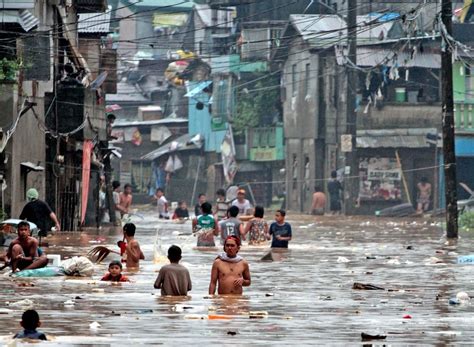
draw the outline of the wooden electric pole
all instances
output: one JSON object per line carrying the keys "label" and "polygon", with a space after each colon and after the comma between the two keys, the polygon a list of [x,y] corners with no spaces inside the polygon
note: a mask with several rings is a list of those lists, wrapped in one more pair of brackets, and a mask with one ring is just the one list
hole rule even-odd
{"label": "wooden electric pole", "polygon": [[[452,54],[451,45],[445,43],[441,55],[442,89],[443,125],[442,123],[445,186],[446,208],[446,217],[447,239],[458,238],[458,225],[457,220],[458,216],[457,199],[456,159],[455,156],[455,135],[454,112],[453,89]],[[442,24],[445,28],[448,36],[452,36],[452,1],[448,0],[442,0]],[[444,36],[445,41],[449,39]]]}
{"label": "wooden electric pole", "polygon": [[[346,214],[353,214],[354,212],[359,192],[359,182],[358,175],[359,169],[356,145],[357,119],[356,103],[358,84],[358,71],[350,64],[346,64],[347,75],[346,120],[346,131],[345,138],[350,138],[351,145],[350,148],[341,148],[346,153],[346,167],[349,168],[349,172],[345,172],[350,177],[344,181],[345,190],[345,210]],[[348,0],[347,32],[348,36],[348,52],[347,57],[355,66],[357,63],[357,0]],[[341,138],[341,147],[344,142]]]}

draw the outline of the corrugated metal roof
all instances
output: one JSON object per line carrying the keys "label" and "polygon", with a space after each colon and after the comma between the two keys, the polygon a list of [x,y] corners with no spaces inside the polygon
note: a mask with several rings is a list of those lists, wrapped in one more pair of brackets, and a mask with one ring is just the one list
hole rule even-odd
{"label": "corrugated metal roof", "polygon": [[78,33],[107,33],[111,32],[110,27],[111,12],[109,11],[102,13],[83,13],[79,14],[78,27]]}
{"label": "corrugated metal roof", "polygon": [[[437,69],[441,68],[441,56],[437,53],[422,53],[418,52],[414,55],[409,51],[398,51],[394,52],[393,47],[357,47],[357,66],[373,66],[382,65],[390,66],[397,65],[400,67],[414,67],[433,68]],[[339,64],[343,64],[341,52],[336,50],[336,56]]]}
{"label": "corrugated metal roof", "polygon": [[426,148],[431,146],[427,141],[426,135],[430,133],[437,133],[436,128],[415,128],[413,129],[394,129],[372,130],[367,130],[357,131],[356,143],[358,148]]}
{"label": "corrugated metal roof", "polygon": [[321,41],[338,39],[342,34],[343,36],[346,27],[346,23],[343,19],[336,15],[306,15],[294,14],[290,16],[290,21],[297,31],[303,38],[305,40],[314,39],[321,40]]}
{"label": "corrugated metal roof", "polygon": [[0,11],[0,23],[17,23],[27,32],[31,30],[39,24],[39,20],[35,16],[25,9],[26,10],[8,10]]}
{"label": "corrugated metal roof", "polygon": [[168,124],[173,124],[173,123],[177,124],[184,123],[188,122],[188,119],[182,118],[164,118],[159,120],[141,121],[118,121],[118,120],[113,124],[113,128],[121,127],[140,126]]}
{"label": "corrugated metal roof", "polygon": [[[290,15],[290,21],[302,38],[310,43],[312,47],[323,47],[332,45],[336,43],[345,43],[347,34],[347,25],[344,19],[336,15]],[[357,34],[358,45],[370,42],[382,42],[390,38],[389,32],[400,23],[393,21],[383,21],[375,14],[370,15],[357,16],[357,23],[358,27]]]}
{"label": "corrugated metal roof", "polygon": [[33,9],[35,6],[35,0],[2,0],[0,6],[3,9]]}
{"label": "corrugated metal roof", "polygon": [[150,7],[154,8],[155,12],[173,12],[180,11],[184,12],[191,11],[195,4],[193,1],[188,1],[184,2],[181,0],[139,0],[141,1],[133,0],[123,0],[124,5],[133,9],[141,9],[144,7]]}
{"label": "corrugated metal roof", "polygon": [[149,153],[141,157],[142,160],[154,160],[166,154],[176,152],[188,150],[194,150],[202,148],[203,144],[203,139],[200,134],[196,135],[185,134]]}

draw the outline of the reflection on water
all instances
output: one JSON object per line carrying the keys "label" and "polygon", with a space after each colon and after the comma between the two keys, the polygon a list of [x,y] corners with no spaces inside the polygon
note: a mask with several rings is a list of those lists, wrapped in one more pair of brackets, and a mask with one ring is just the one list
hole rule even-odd
{"label": "reflection on water", "polygon": [[[143,220],[137,220],[137,238],[146,257],[139,272],[124,272],[134,282],[115,285],[99,281],[107,269],[107,262],[120,257],[112,253],[104,264],[97,265],[94,278],[13,279],[3,276],[0,281],[0,334],[5,342],[20,329],[18,323],[24,308],[7,305],[28,298],[40,314],[43,324],[41,329],[53,340],[52,345],[125,345],[148,344],[254,345],[359,344],[361,332],[387,335],[386,344],[432,344],[469,343],[473,340],[471,306],[448,306],[448,299],[459,291],[474,292],[471,279],[472,265],[455,265],[456,254],[469,254],[472,237],[466,234],[457,245],[444,246],[440,228],[421,219],[412,221],[351,218],[325,218],[316,220],[309,216],[288,216],[295,231],[288,252],[272,252],[273,261],[260,261],[269,249],[263,246],[242,246],[241,254],[249,261],[253,284],[244,290],[244,296],[207,296],[212,263],[221,247],[205,251],[195,250],[196,239],[190,234],[190,224],[175,224],[167,221],[161,222],[150,214]],[[191,273],[193,288],[188,297],[161,297],[153,287],[159,269],[164,263],[164,255],[171,244],[178,244],[183,250],[183,263]],[[86,254],[91,248],[99,244],[114,248],[122,236],[120,229],[58,235],[48,238],[50,247],[45,251],[69,256]],[[372,284],[387,290],[352,290],[353,282]],[[154,244],[162,245],[157,258]],[[157,226],[161,241],[156,243]],[[413,319],[402,319],[409,314]]]}

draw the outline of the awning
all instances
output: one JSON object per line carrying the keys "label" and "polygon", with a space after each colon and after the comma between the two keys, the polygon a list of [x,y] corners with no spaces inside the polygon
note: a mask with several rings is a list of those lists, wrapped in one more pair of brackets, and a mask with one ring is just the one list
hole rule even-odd
{"label": "awning", "polygon": [[0,23],[16,23],[20,25],[25,32],[27,32],[31,30],[39,24],[39,20],[32,14],[28,10],[24,9],[25,10],[17,10],[19,11],[12,10],[0,11]]}
{"label": "awning", "polygon": [[194,150],[202,148],[204,140],[201,134],[193,135],[186,134],[178,138],[141,157],[142,160],[148,160],[152,161],[166,154],[182,151],[189,150]]}
{"label": "awning", "polygon": [[356,137],[357,148],[427,148],[431,146],[427,138],[427,134],[436,134],[437,130],[434,128],[415,128],[413,129],[393,129],[371,130],[362,130],[357,132],[357,139]]}
{"label": "awning", "polygon": [[213,82],[211,81],[203,81],[193,85],[194,88],[190,90],[190,86],[187,85],[188,89],[188,92],[183,96],[188,97],[194,97],[201,92],[206,88]]}
{"label": "awning", "polygon": [[36,172],[40,171],[44,171],[44,167],[37,165],[34,164],[30,162],[21,162],[20,165],[30,171],[34,171]]}

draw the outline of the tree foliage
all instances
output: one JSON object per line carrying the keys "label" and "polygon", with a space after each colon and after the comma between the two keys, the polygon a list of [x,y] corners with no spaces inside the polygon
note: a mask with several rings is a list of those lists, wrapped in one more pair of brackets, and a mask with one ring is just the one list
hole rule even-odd
{"label": "tree foliage", "polygon": [[275,80],[269,80],[265,82],[259,81],[250,87],[248,92],[245,92],[245,90],[239,89],[236,97],[237,101],[236,106],[236,112],[232,124],[235,132],[243,132],[245,129],[255,127],[262,125],[262,121],[265,116],[272,116],[276,111],[275,105],[278,101],[279,95],[279,89],[275,87]]}

